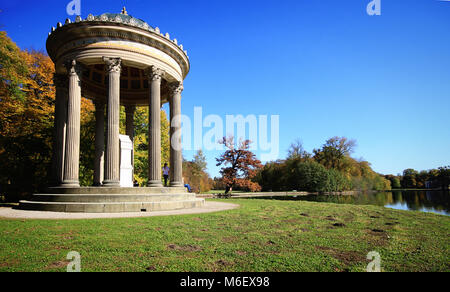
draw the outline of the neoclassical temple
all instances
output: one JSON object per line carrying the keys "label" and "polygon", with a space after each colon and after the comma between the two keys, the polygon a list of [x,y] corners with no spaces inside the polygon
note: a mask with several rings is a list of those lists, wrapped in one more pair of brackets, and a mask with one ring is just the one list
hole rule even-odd
{"label": "neoclassical temple", "polygon": [[[182,180],[181,119],[181,94],[183,90],[183,81],[189,72],[190,64],[187,53],[176,39],[171,39],[168,33],[162,34],[159,29],[151,26],[142,20],[130,16],[124,8],[120,14],[107,13],[97,16],[90,15],[84,20],[78,15],[73,23],[69,18],[52,29],[47,40],[47,51],[54,63],[56,71],[55,76],[56,97],[55,108],[55,139],[53,165],[53,184],[48,193],[34,195],[32,201],[21,201],[21,207],[26,209],[71,212],[122,212],[163,210],[194,207],[204,205],[204,200],[196,199],[194,195],[186,193]],[[121,188],[120,178],[121,156],[119,126],[121,104],[126,110],[126,135],[133,142],[134,130],[134,114],[136,106],[149,106],[149,175],[147,188]],[[81,96],[92,99],[95,105],[96,124],[94,186],[87,188],[81,188],[79,182],[80,131],[80,114]],[[161,154],[160,114],[161,106],[166,103],[170,103],[170,171],[170,188],[162,188]]]}

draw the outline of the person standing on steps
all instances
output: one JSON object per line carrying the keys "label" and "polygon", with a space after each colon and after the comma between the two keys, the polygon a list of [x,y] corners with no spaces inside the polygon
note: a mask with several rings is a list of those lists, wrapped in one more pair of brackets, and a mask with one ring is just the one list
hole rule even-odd
{"label": "person standing on steps", "polygon": [[170,168],[169,168],[167,163],[165,163],[163,169],[164,185],[166,188],[168,185],[168,184]]}

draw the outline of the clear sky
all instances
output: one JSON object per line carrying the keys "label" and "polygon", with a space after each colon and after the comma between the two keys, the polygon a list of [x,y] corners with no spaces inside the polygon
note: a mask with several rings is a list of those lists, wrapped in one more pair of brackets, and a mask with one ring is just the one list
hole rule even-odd
{"label": "clear sky", "polygon": [[[358,146],[354,157],[368,159],[376,172],[397,174],[406,168],[427,169],[450,164],[450,37],[450,2],[433,0],[382,0],[381,16],[368,16],[365,9],[370,0],[229,0],[225,1],[157,0],[136,1],[102,0],[81,0],[81,14],[84,19],[89,13],[98,15],[104,12],[119,12],[125,4],[129,14],[142,19],[177,38],[188,51],[192,67],[183,92],[183,112],[192,118],[195,106],[203,106],[203,115],[215,114],[225,118],[225,115],[280,115],[280,158],[284,158],[290,143],[300,137],[308,151],[319,147],[331,136],[344,136],[358,140]],[[0,25],[21,48],[45,49],[45,42],[51,27],[67,19],[66,7],[70,0],[22,1],[0,0]],[[213,176],[219,174],[214,162],[218,152],[207,152],[209,171]],[[186,158],[192,158],[192,151],[185,151]]]}

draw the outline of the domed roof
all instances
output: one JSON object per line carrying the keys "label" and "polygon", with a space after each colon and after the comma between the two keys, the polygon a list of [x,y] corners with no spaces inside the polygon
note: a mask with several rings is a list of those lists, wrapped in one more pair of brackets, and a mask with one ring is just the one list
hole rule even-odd
{"label": "domed roof", "polygon": [[134,17],[128,14],[125,7],[124,7],[121,13],[105,13],[98,16],[93,16],[91,13],[87,18],[88,21],[98,21],[113,22],[127,24],[138,27],[148,30],[151,29],[155,29],[149,25],[149,24],[142,20]]}

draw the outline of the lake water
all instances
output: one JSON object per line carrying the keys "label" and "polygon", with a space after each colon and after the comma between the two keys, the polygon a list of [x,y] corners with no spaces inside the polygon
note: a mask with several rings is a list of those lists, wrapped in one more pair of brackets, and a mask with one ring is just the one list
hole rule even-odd
{"label": "lake water", "polygon": [[372,205],[383,206],[389,208],[401,210],[408,210],[426,212],[430,212],[448,216],[450,216],[450,193],[441,191],[390,191],[392,192],[362,193],[357,195],[347,196],[310,195],[306,196],[289,196],[259,197],[259,199],[290,200],[325,202],[343,204]]}

